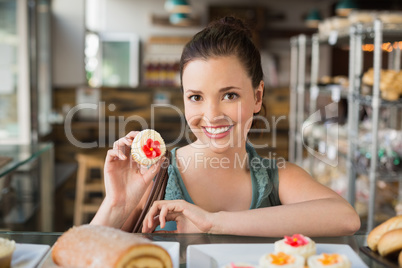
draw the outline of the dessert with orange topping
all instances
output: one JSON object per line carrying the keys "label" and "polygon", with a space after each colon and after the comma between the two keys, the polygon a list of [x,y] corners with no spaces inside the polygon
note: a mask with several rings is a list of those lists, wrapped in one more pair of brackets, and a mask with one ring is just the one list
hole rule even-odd
{"label": "dessert with orange topping", "polygon": [[323,253],[319,255],[315,255],[308,258],[308,267],[311,268],[350,268],[351,264],[349,260],[346,256],[342,254],[332,253]]}
{"label": "dessert with orange topping", "polygon": [[304,268],[305,258],[299,255],[293,255],[287,254],[283,252],[279,252],[277,253],[273,253],[267,254],[261,257],[260,262],[260,267],[263,268],[273,268],[277,267],[290,268]]}

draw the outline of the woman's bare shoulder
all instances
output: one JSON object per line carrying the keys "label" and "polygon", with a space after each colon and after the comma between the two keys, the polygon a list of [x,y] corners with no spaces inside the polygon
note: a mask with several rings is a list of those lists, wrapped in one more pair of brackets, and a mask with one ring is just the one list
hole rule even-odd
{"label": "woman's bare shoulder", "polygon": [[333,197],[337,197],[336,193],[327,187],[316,181],[309,173],[299,166],[290,162],[286,162],[286,164],[282,166],[278,166],[279,188],[279,193],[282,201],[287,200],[282,203],[290,203],[303,201],[320,198]]}
{"label": "woman's bare shoulder", "polygon": [[283,178],[285,179],[287,178],[304,177],[311,179],[313,179],[312,178],[309,173],[299,166],[290,162],[285,161],[280,164],[277,165],[279,178]]}

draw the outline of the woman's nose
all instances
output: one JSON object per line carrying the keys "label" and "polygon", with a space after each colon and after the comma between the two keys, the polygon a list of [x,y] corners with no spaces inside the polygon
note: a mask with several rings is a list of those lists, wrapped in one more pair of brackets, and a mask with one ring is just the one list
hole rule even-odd
{"label": "woman's nose", "polygon": [[212,123],[221,119],[224,117],[219,104],[214,103],[210,102],[211,103],[207,103],[207,107],[205,107],[205,112],[204,114],[205,120]]}

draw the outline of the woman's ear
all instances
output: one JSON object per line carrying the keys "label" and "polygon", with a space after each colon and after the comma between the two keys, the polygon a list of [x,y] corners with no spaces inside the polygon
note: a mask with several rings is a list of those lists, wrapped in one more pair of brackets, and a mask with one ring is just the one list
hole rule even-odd
{"label": "woman's ear", "polygon": [[258,113],[261,109],[263,97],[264,89],[264,83],[261,79],[261,81],[257,89],[254,90],[254,96],[255,102],[254,113]]}

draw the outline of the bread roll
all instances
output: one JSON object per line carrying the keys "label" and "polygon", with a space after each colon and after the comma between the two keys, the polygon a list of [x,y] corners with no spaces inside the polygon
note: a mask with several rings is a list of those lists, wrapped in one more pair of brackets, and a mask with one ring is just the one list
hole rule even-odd
{"label": "bread roll", "polygon": [[55,264],[64,267],[73,267],[77,268],[82,267],[97,267],[101,268],[110,267],[135,267],[140,268],[145,267],[172,268],[172,262],[170,256],[166,250],[159,246],[152,243],[148,240],[132,233],[128,233],[115,228],[93,225],[84,225],[77,227],[73,227],[63,234],[56,242],[52,251],[52,258]]}
{"label": "bread roll", "polygon": [[402,267],[402,250],[399,254],[398,260],[399,266],[400,267]]}
{"label": "bread roll", "polygon": [[377,251],[377,245],[382,235],[383,235],[387,232],[392,230],[402,228],[402,215],[397,216],[393,217],[379,225],[370,232],[367,238],[367,243],[369,248],[374,251]]}
{"label": "bread roll", "polygon": [[402,250],[402,228],[398,229],[397,229],[386,232],[380,239],[378,242],[378,252],[379,252],[381,256],[386,256],[393,253],[398,252]]}

